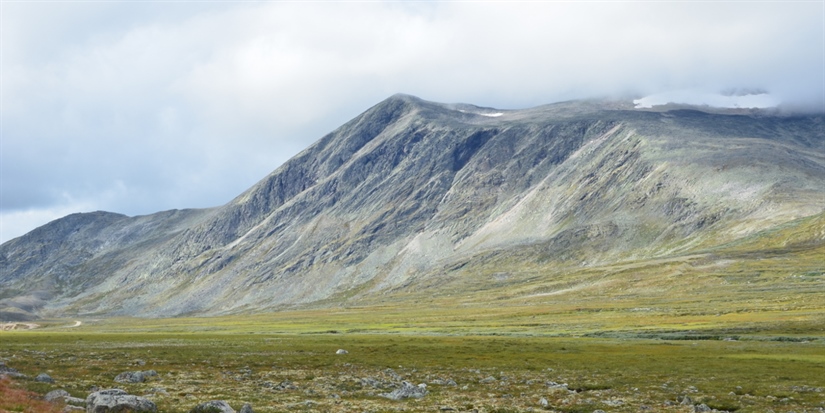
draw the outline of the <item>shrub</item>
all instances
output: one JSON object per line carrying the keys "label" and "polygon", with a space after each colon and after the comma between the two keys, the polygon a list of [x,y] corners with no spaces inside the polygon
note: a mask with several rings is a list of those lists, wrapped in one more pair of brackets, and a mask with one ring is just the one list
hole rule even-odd
{"label": "shrub", "polygon": [[0,379],[0,411],[30,413],[58,413],[62,411],[62,404],[50,403],[39,399],[40,396],[35,393],[20,388],[8,379]]}

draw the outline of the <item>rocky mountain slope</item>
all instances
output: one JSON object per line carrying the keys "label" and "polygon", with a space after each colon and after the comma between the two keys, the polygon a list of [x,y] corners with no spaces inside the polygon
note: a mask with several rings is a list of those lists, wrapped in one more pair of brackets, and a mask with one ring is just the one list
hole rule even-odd
{"label": "rocky mountain slope", "polygon": [[[491,262],[511,256],[552,267],[584,266],[685,254],[740,240],[825,211],[825,118],[821,115],[785,115],[763,111],[730,112],[693,109],[639,110],[626,103],[577,101],[515,111],[434,103],[398,94],[373,107],[321,139],[223,207],[200,210],[169,211],[134,218],[105,212],[69,215],[0,245],[0,318],[83,314],[164,316],[262,311],[290,306],[355,304],[397,291],[438,284],[437,279],[453,277],[467,262]],[[812,232],[809,241],[822,244],[825,235]]]}

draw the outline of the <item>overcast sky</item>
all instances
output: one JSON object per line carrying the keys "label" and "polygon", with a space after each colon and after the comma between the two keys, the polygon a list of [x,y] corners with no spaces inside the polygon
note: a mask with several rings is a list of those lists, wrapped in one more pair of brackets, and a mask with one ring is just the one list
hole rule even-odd
{"label": "overcast sky", "polygon": [[769,101],[823,112],[825,96],[825,1],[800,2],[284,2],[60,2],[1,2],[0,70],[0,243],[69,213],[102,210],[138,215],[173,209],[223,205],[321,136],[394,93],[403,92],[428,100],[516,109],[575,98],[686,95],[695,91],[703,97],[734,88],[769,91]]}

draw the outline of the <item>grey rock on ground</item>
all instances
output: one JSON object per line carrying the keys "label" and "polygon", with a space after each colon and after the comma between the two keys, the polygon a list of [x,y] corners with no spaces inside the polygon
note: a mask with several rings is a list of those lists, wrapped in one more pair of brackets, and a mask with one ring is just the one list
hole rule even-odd
{"label": "grey rock on ground", "polygon": [[123,372],[117,375],[114,380],[120,383],[141,383],[146,381],[147,377],[152,377],[157,376],[157,372],[153,370],[149,370],[147,371],[143,371]]}
{"label": "grey rock on ground", "polygon": [[[199,404],[189,411],[191,413],[237,413],[226,401],[220,400],[214,400]],[[250,409],[251,412],[251,406]]]}
{"label": "grey rock on ground", "polygon": [[254,413],[254,411],[249,403],[245,403],[241,408],[239,412],[240,413]]}
{"label": "grey rock on ground", "polygon": [[8,367],[4,362],[0,362],[0,377],[5,376],[13,378],[22,378],[26,376],[22,374],[17,370],[11,367]]}
{"label": "grey rock on ground", "polygon": [[142,397],[131,395],[121,389],[105,389],[90,394],[86,399],[86,413],[128,412],[141,413],[157,413],[157,406],[151,401]]}
{"label": "grey rock on ground", "polygon": [[39,382],[48,383],[55,383],[54,379],[47,374],[45,373],[40,373],[42,374],[38,374],[35,378],[35,381]]}
{"label": "grey rock on ground", "polygon": [[343,349],[338,349],[336,352],[336,354],[341,355],[348,354],[348,351]]}
{"label": "grey rock on ground", "polygon": [[54,390],[49,392],[44,396],[44,400],[50,402],[54,402],[59,400],[63,400],[67,397],[70,397],[70,395],[67,391],[62,389],[57,389],[59,390]]}
{"label": "grey rock on ground", "polygon": [[400,400],[408,398],[422,398],[428,394],[425,386],[416,386],[406,381],[402,382],[401,387],[397,389],[390,393],[379,394],[381,396],[393,400]]}

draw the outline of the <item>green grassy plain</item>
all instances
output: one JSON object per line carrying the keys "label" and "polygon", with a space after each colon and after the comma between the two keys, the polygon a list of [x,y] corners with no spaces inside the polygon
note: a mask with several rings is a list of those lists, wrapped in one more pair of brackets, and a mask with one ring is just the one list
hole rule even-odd
{"label": "green grassy plain", "polygon": [[[57,381],[54,385],[20,380],[28,389],[43,393],[60,387],[83,399],[92,387],[116,387],[153,399],[161,411],[184,412],[201,402],[216,399],[227,400],[236,410],[247,401],[259,412],[298,411],[437,411],[443,407],[463,411],[503,412],[507,411],[604,412],[689,412],[699,403],[724,411],[755,412],[818,412],[825,407],[825,343],[822,318],[810,310],[783,312],[733,313],[727,316],[686,314],[651,318],[647,312],[617,310],[581,311],[565,307],[507,306],[492,308],[433,308],[404,311],[400,308],[319,309],[246,316],[207,318],[85,320],[82,326],[70,329],[71,320],[51,320],[38,330],[7,332],[0,334],[0,359],[31,377],[45,371]],[[425,398],[394,401],[379,396],[392,390],[402,380],[428,384],[429,393]],[[159,374],[144,383],[122,384],[112,380],[119,372],[154,369]],[[684,395],[690,396],[693,405],[679,405]],[[560,329],[540,327],[553,321]],[[336,349],[345,349],[350,353],[338,356]]]}

